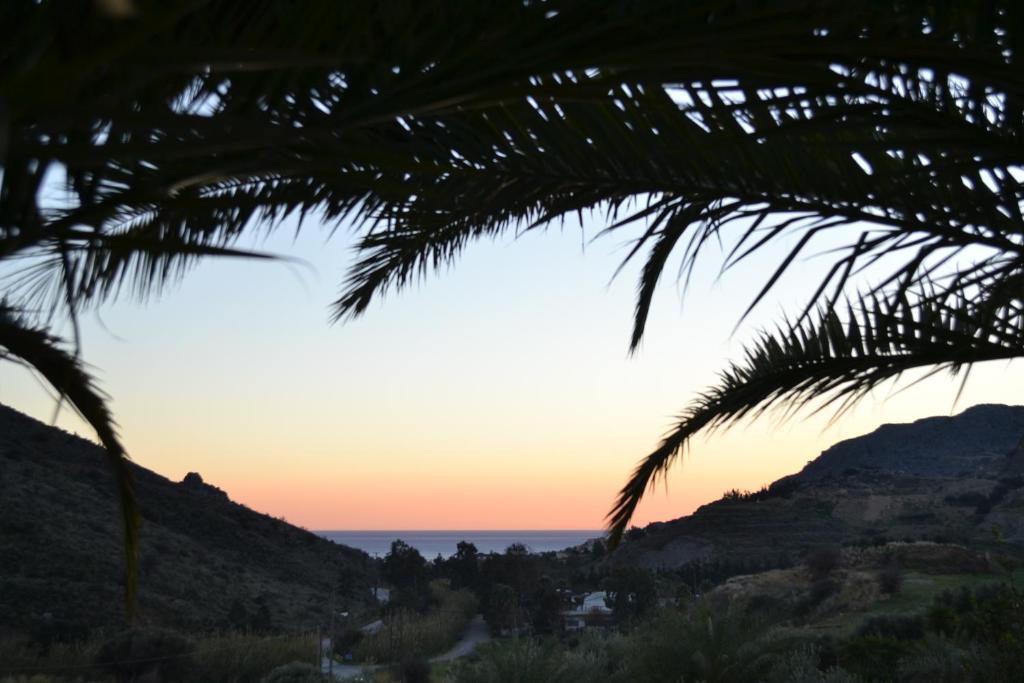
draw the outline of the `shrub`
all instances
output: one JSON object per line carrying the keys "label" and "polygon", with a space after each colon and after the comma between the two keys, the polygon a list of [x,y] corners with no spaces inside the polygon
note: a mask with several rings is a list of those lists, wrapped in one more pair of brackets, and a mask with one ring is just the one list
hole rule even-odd
{"label": "shrub", "polygon": [[814,578],[821,579],[829,576],[839,566],[841,558],[841,551],[838,546],[830,545],[825,546],[821,546],[810,552],[805,558],[805,564]]}
{"label": "shrub", "polygon": [[249,634],[229,634],[202,639],[198,644],[193,658],[195,675],[193,681],[231,681],[235,683],[254,683],[278,668],[297,661],[312,660],[317,650],[315,635],[280,637],[262,637]]}
{"label": "shrub", "polygon": [[1006,644],[1015,643],[1024,653],[1024,596],[1011,585],[995,584],[979,587],[972,592],[964,588],[956,594],[945,592],[937,598],[929,614],[929,623],[937,630],[944,633],[961,635],[977,641]]}
{"label": "shrub", "polygon": [[868,619],[860,627],[857,632],[857,637],[864,637],[887,638],[897,640],[919,640],[925,636],[925,619],[920,616],[888,615],[880,615]]}
{"label": "shrub", "polygon": [[839,665],[850,672],[872,681],[890,681],[897,670],[901,659],[913,651],[915,644],[909,641],[881,637],[868,636],[864,637],[856,637],[842,644],[839,649]]}
{"label": "shrub", "polygon": [[33,623],[30,630],[30,639],[41,648],[44,653],[48,652],[49,648],[56,643],[71,643],[80,642],[86,639],[89,629],[86,623],[74,620],[54,618],[48,616]]}
{"label": "shrub", "polygon": [[307,663],[293,662],[276,668],[260,681],[260,683],[326,683],[329,679],[316,667]]}
{"label": "shrub", "polygon": [[405,659],[398,669],[398,679],[404,683],[430,683],[431,677],[430,663],[422,657],[414,657]]}
{"label": "shrub", "polygon": [[767,617],[780,617],[786,614],[789,606],[785,599],[773,595],[763,594],[754,594],[748,602],[745,609],[747,613],[757,615],[763,615]]}
{"label": "shrub", "polygon": [[606,662],[601,652],[597,650],[575,651],[564,651],[551,641],[539,641],[529,638],[522,638],[492,642],[478,648],[476,656],[471,660],[462,660],[452,669],[449,679],[455,683],[505,683],[511,681],[557,683],[576,683],[580,681],[595,681],[603,679]]}
{"label": "shrub", "polygon": [[862,680],[837,667],[831,667],[823,671],[819,667],[819,657],[817,651],[812,647],[803,647],[785,653],[771,669],[767,680],[771,683],[857,683]]}
{"label": "shrub", "polygon": [[133,680],[145,674],[158,676],[161,681],[191,680],[193,644],[182,636],[169,631],[132,629],[119,634],[101,646],[96,656],[96,664],[106,672],[123,680]]}
{"label": "shrub", "polygon": [[723,493],[721,500],[728,502],[752,502],[764,500],[773,497],[774,492],[770,490],[768,486],[762,486],[761,489],[754,491],[747,490],[743,491],[734,488]]}
{"label": "shrub", "polygon": [[899,593],[903,582],[903,574],[899,564],[893,559],[889,559],[878,572],[877,577],[879,587],[882,593],[888,595],[894,595]]}
{"label": "shrub", "polygon": [[818,606],[828,598],[838,592],[840,587],[837,582],[829,578],[823,578],[817,580],[811,584],[807,596],[800,605],[798,611],[802,613],[806,613]]}
{"label": "shrub", "polygon": [[675,683],[679,681],[713,681],[724,683],[758,680],[764,670],[763,651],[765,647],[762,623],[748,615],[732,609],[715,609],[704,603],[684,611],[665,610],[631,634],[623,656],[624,680]]}
{"label": "shrub", "polygon": [[929,636],[918,646],[916,651],[900,660],[897,679],[909,683],[960,683],[967,679],[964,667],[964,657],[955,644],[941,637]]}

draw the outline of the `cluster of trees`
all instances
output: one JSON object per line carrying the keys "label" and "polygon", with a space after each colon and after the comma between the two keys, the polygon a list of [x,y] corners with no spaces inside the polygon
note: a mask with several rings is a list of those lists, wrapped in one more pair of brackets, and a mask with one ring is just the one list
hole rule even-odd
{"label": "cluster of trees", "polygon": [[657,604],[656,578],[650,571],[601,561],[604,556],[603,544],[595,543],[592,549],[558,558],[551,554],[533,554],[522,544],[512,544],[504,552],[483,554],[470,542],[459,542],[455,553],[447,558],[439,556],[429,563],[415,548],[397,539],[382,562],[382,575],[394,588],[389,606],[394,609],[411,607],[422,611],[429,608],[429,598],[424,589],[431,580],[444,579],[453,590],[469,589],[478,597],[481,611],[494,632],[547,634],[560,633],[562,624],[561,613],[573,607],[572,596],[588,592],[606,591],[608,604],[617,620],[625,622],[647,613]]}
{"label": "cluster of trees", "polygon": [[535,554],[521,544],[513,544],[503,553],[480,554],[474,544],[465,541],[458,543],[456,553],[447,558],[439,556],[430,563],[414,548],[397,539],[382,563],[383,576],[396,588],[391,601],[397,606],[424,607],[424,588],[431,579],[446,579],[453,589],[469,589],[479,597],[482,612],[496,632],[531,630],[550,633],[557,627],[558,612],[564,607],[564,600],[555,587],[555,583],[545,570],[557,567],[557,563]]}

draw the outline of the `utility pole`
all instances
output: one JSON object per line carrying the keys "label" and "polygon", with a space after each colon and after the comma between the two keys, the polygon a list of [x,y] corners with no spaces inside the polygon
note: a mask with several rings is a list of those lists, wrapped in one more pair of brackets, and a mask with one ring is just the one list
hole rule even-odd
{"label": "utility pole", "polygon": [[379,552],[373,552],[374,560],[375,560],[372,574],[374,579],[373,595],[375,600],[379,600],[378,596],[379,584]]}
{"label": "utility pole", "polygon": [[333,678],[333,662],[334,648],[333,639],[335,632],[334,623],[336,607],[335,606],[335,600],[336,588],[332,588],[330,607],[331,611],[330,618],[330,624],[328,636],[329,640],[328,663],[328,672]]}

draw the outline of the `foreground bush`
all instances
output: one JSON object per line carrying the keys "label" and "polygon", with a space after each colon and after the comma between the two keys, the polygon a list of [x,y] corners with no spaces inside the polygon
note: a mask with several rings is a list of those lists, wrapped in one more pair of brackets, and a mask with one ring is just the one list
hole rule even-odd
{"label": "foreground bush", "polygon": [[478,649],[478,657],[473,661],[462,662],[452,670],[449,679],[455,683],[575,683],[581,681],[595,683],[606,678],[606,660],[601,654],[590,651],[567,651],[551,640],[540,641],[530,638],[518,638],[486,644]]}
{"label": "foreground bush", "polygon": [[686,610],[664,610],[652,620],[636,630],[629,638],[630,644],[625,653],[624,662],[628,680],[673,683],[681,680],[726,683],[745,683],[762,677],[766,665],[763,655],[763,626],[749,615],[729,610],[715,610],[705,604]]}
{"label": "foreground bush", "polygon": [[[37,645],[22,639],[0,640],[0,682],[17,681],[21,683],[29,680],[34,667],[46,670],[73,670],[88,681],[103,679],[109,680],[109,676],[91,670],[102,642],[94,640],[77,643],[56,643],[42,651]],[[40,681],[49,681],[49,677],[37,675]]]}
{"label": "foreground bush", "polygon": [[329,680],[327,676],[321,672],[319,668],[308,663],[294,662],[277,668],[260,681],[260,683],[325,683]]}
{"label": "foreground bush", "polygon": [[297,661],[313,662],[317,653],[315,636],[257,636],[249,634],[228,634],[189,639],[173,632],[135,629],[107,639],[54,645],[43,654],[37,646],[23,640],[0,640],[0,683],[106,683],[154,678],[162,683],[188,682],[217,683],[258,683],[275,669]]}
{"label": "foreground bush", "polygon": [[194,647],[193,643],[177,633],[161,630],[132,629],[119,634],[101,646],[95,660],[97,667],[121,680],[133,680],[146,675],[165,682],[195,680],[192,668],[191,654]]}
{"label": "foreground bush", "polygon": [[200,641],[193,656],[195,676],[193,680],[214,683],[255,683],[279,668],[297,662],[312,662],[315,658],[317,650],[316,638],[313,634],[281,637],[262,637],[249,634],[227,634],[206,638]]}
{"label": "foreground bush", "polygon": [[397,667],[397,678],[404,683],[431,683],[431,667],[428,660],[421,658],[408,658]]}
{"label": "foreground bush", "polygon": [[831,575],[840,565],[842,557],[840,547],[833,545],[824,545],[813,550],[805,557],[804,562],[814,579],[823,579]]}
{"label": "foreground bush", "polygon": [[793,650],[778,658],[775,664],[771,669],[767,681],[774,683],[859,683],[863,680],[837,667],[831,667],[822,671],[820,667],[818,652],[812,647],[806,647]]}

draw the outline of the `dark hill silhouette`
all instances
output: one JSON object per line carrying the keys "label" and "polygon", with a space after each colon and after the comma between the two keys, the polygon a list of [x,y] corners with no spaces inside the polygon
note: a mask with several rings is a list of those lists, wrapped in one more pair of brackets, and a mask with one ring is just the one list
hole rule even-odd
{"label": "dark hill silhouette", "polygon": [[874,468],[892,473],[931,478],[948,478],[979,473],[997,474],[1005,464],[1005,456],[1016,448],[1024,435],[1024,406],[981,404],[967,409],[955,416],[938,416],[921,419],[909,424],[885,424],[870,434],[837,443],[808,464],[797,476],[799,480],[808,481],[839,473],[849,468]]}
{"label": "dark hill silhouette", "polygon": [[623,545],[622,559],[649,566],[679,566],[691,561],[719,561],[755,569],[787,563],[822,544],[872,544],[887,540],[936,540],[986,548],[998,543],[1024,547],[1024,406],[976,405],[953,417],[932,417],[905,424],[887,424],[868,434],[835,444],[795,474],[784,477],[759,492],[733,492],[683,518],[650,525],[642,537]]}
{"label": "dark hill silhouette", "polygon": [[[348,596],[341,603],[360,603],[368,594],[368,556],[362,552],[327,541],[310,532],[231,501],[225,493],[192,472],[179,484],[137,465],[132,467],[142,515],[139,585],[139,622],[192,629],[249,628],[260,630],[289,630],[312,627],[325,616],[328,597],[335,586]],[[0,405],[0,628],[19,629],[46,627],[79,632],[98,626],[118,627],[124,620],[121,537],[115,494],[110,471],[99,446]]]}

